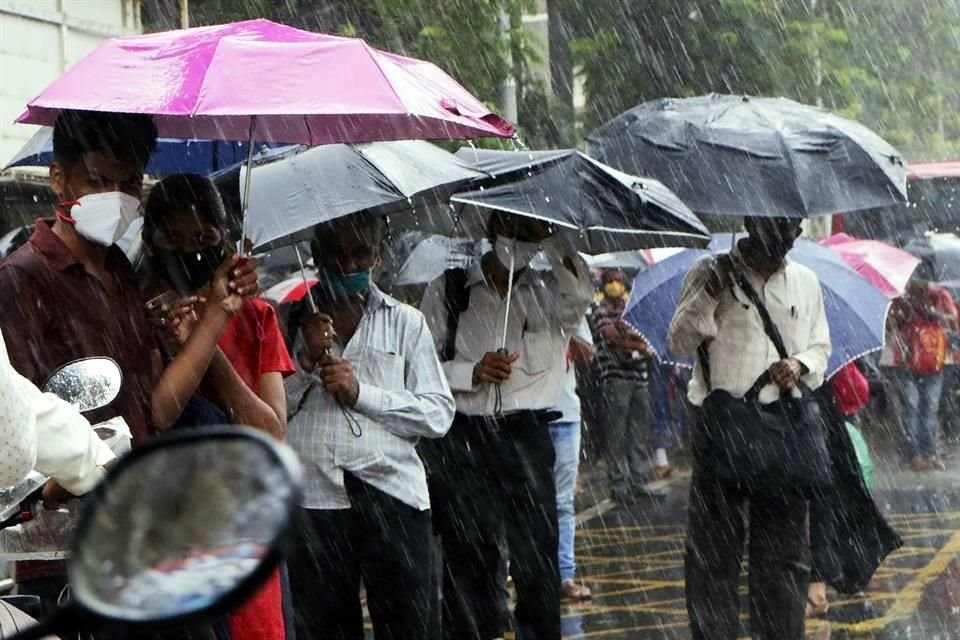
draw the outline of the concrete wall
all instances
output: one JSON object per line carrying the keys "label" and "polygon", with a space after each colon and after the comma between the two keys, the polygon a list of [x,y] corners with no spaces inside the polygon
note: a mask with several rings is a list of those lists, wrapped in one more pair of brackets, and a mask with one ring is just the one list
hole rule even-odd
{"label": "concrete wall", "polygon": [[35,127],[12,124],[27,102],[61,74],[66,68],[84,56],[106,38],[140,32],[140,0],[0,0],[0,166],[6,163],[32,134]]}

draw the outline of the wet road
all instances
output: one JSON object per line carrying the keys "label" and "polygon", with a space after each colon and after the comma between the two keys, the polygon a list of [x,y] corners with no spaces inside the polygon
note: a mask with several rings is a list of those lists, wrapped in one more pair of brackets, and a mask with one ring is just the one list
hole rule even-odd
{"label": "wet road", "polygon": [[[904,547],[890,556],[865,593],[854,598],[831,593],[831,609],[825,618],[808,621],[808,637],[818,639],[875,638],[879,640],[960,639],[960,456],[955,448],[944,457],[952,471],[917,473],[901,468],[888,456],[877,460],[876,500],[903,538]],[[642,639],[647,638],[689,639],[683,591],[683,546],[687,483],[680,480],[670,483],[668,499],[658,502],[647,501],[627,509],[611,508],[605,503],[585,512],[577,543],[578,562],[584,582],[592,588],[595,596],[589,604],[564,607],[564,638]],[[746,596],[745,580],[740,592]],[[748,637],[745,625],[741,636]]]}

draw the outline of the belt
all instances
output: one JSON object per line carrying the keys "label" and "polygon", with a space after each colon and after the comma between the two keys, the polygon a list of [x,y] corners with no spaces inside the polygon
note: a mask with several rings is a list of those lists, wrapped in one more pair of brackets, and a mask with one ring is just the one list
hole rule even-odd
{"label": "belt", "polygon": [[467,423],[472,427],[481,428],[493,432],[505,431],[525,427],[531,423],[548,424],[562,418],[562,412],[553,410],[522,410],[498,416],[475,416],[457,413],[456,419]]}

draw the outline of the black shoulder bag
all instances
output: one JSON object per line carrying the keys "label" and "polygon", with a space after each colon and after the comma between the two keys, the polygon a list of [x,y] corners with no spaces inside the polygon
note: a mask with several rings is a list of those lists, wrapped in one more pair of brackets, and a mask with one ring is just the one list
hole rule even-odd
{"label": "black shoulder bag", "polygon": [[[711,388],[710,367],[707,345],[703,343],[697,350],[709,394],[702,404],[702,411],[693,435],[693,443],[698,463],[706,476],[737,487],[746,494],[765,496],[797,495],[812,496],[831,485],[831,466],[825,429],[818,397],[801,380],[797,386],[801,393],[799,398],[786,391],[777,402],[762,404],[758,400],[761,389],[773,381],[769,370],[763,373],[742,398],[736,398],[724,390]],[[737,282],[759,313],[767,335],[783,360],[789,357],[780,333],[770,317],[769,313],[750,283],[741,274]]]}

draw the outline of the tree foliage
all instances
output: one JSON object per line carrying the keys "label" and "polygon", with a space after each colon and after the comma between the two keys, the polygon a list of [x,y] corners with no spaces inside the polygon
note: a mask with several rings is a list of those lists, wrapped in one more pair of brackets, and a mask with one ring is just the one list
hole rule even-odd
{"label": "tree foliage", "polygon": [[580,26],[571,46],[588,94],[583,126],[588,131],[635,104],[658,97],[695,95],[711,92],[781,95],[807,103],[820,105],[858,119],[896,143],[909,158],[939,159],[960,154],[960,116],[957,109],[960,74],[947,62],[960,41],[960,8],[955,0],[665,0],[562,0],[569,22]]}

